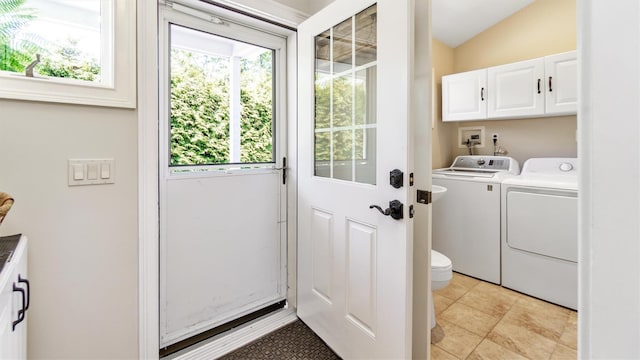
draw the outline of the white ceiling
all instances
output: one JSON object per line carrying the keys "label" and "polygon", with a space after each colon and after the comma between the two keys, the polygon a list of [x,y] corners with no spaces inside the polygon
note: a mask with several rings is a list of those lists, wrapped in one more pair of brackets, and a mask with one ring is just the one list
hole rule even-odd
{"label": "white ceiling", "polygon": [[432,0],[432,25],[433,37],[453,48],[458,46],[530,4],[535,0]]}

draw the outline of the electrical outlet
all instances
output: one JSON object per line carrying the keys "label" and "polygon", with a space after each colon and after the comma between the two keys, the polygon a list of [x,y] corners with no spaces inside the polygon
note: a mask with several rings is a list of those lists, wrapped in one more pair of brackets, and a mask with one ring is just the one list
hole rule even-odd
{"label": "electrical outlet", "polygon": [[492,140],[498,141],[499,139],[499,134],[497,133],[493,133],[492,136]]}

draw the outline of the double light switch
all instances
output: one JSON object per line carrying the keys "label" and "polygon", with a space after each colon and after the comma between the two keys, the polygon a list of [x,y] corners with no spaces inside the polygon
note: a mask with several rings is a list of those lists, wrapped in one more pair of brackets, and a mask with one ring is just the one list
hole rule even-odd
{"label": "double light switch", "polygon": [[85,185],[109,184],[115,182],[114,171],[114,159],[68,159],[68,186]]}

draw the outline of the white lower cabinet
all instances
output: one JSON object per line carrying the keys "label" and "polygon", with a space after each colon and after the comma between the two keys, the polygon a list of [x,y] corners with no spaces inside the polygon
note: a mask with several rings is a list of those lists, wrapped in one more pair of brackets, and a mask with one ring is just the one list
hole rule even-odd
{"label": "white lower cabinet", "polygon": [[0,273],[0,359],[27,359],[27,331],[26,314],[29,306],[30,298],[30,288],[27,276],[27,260],[26,237],[22,236],[18,245]]}
{"label": "white lower cabinet", "polygon": [[545,99],[543,79],[544,77],[544,60],[540,58],[531,60],[493,67],[488,68],[488,85],[490,92],[488,107],[488,118],[510,118],[529,117],[543,115],[545,110]]}

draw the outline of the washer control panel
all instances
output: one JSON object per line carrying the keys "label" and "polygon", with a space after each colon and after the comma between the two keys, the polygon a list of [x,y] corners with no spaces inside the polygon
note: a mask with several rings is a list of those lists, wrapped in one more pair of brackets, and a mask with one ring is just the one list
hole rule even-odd
{"label": "washer control panel", "polygon": [[490,156],[458,156],[455,160],[451,168],[466,169],[480,169],[502,171],[509,171],[514,160],[508,157]]}

